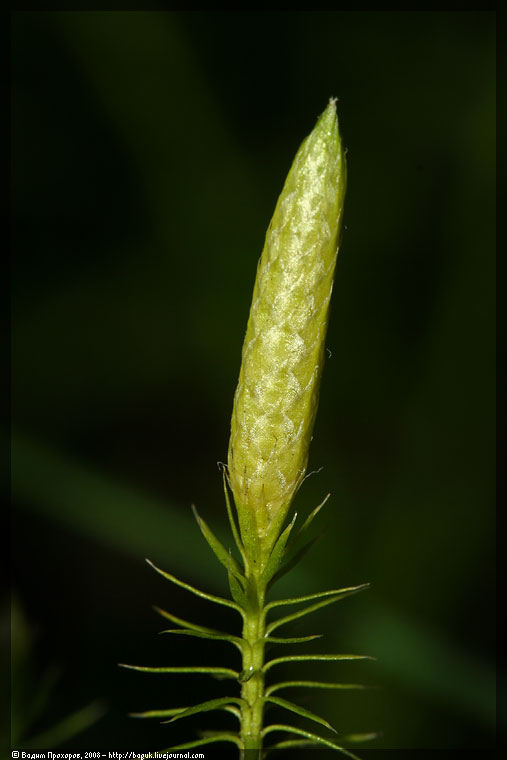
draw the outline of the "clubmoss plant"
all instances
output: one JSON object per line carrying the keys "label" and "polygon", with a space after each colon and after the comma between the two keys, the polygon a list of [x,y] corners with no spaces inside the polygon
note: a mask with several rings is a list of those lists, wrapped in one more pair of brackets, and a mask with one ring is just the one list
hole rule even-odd
{"label": "clubmoss plant", "polygon": [[[235,681],[240,687],[234,695],[213,699],[188,707],[177,707],[136,714],[171,722],[203,711],[224,710],[238,717],[239,731],[217,731],[171,749],[184,749],[217,742],[236,743],[242,758],[260,759],[268,748],[324,746],[355,758],[342,744],[372,738],[372,734],[341,737],[340,741],[285,723],[264,724],[266,707],[276,706],[337,733],[325,719],[277,695],[282,690],[303,686],[327,689],[364,689],[358,684],[294,680],[266,684],[273,670],[281,663],[370,659],[358,654],[300,654],[269,658],[266,651],[273,645],[303,644],[319,637],[314,635],[292,638],[273,635],[280,627],[366,588],[368,584],[320,592],[294,598],[266,601],[267,592],[275,580],[294,566],[313,540],[304,543],[305,533],[323,504],[315,508],[300,528],[296,530],[296,515],[289,517],[293,500],[305,476],[322,372],[330,300],[342,221],[346,181],[346,165],[338,127],[336,101],[332,98],[311,133],[299,148],[269,226],[258,269],[244,345],[239,380],[234,400],[227,468],[223,469],[225,500],[229,521],[241,561],[221,544],[203,519],[195,512],[202,534],[227,572],[232,599],[221,598],[198,590],[151,564],[166,579],[207,600],[234,609],[242,618],[241,637],[191,623],[160,609],[160,614],[178,627],[167,632],[230,642],[241,654],[241,667],[236,670],[224,667],[154,667],[126,666],[140,671],[162,673],[203,673]],[[297,612],[270,620],[271,613],[281,607],[309,603]],[[272,734],[295,736],[267,746]],[[229,489],[234,497],[235,515],[229,497]]]}

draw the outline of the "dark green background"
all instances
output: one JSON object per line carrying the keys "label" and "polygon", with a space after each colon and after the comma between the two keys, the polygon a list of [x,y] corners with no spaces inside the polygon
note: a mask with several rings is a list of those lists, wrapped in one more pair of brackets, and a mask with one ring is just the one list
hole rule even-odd
{"label": "dark green background", "polygon": [[379,747],[487,748],[493,746],[494,692],[493,570],[494,564],[494,329],[495,15],[489,12],[111,12],[17,13],[12,16],[12,221],[13,586],[33,633],[31,692],[49,664],[59,665],[63,675],[27,736],[98,697],[106,702],[106,715],[65,747],[159,748],[195,737],[199,726],[227,726],[231,716],[216,713],[168,727],[127,718],[127,711],[184,705],[222,692],[223,686],[199,676],[150,676],[117,669],[118,660],[143,664],[239,664],[226,645],[156,636],[163,625],[149,608],[154,602],[182,616],[220,627],[237,621],[162,581],[142,562],[146,554],[167,569],[211,591],[225,591],[225,578],[191,520],[190,503],[224,536],[225,511],[216,461],[226,459],[230,415],[256,266],[271,213],[296,150],[331,95],[336,96],[350,175],[328,340],[331,356],[326,365],[309,467],[325,469],[305,482],[296,502],[303,513],[332,491],[319,525],[325,536],[279,593],[309,592],[371,580],[373,589],[305,620],[294,630],[327,634],[308,650],[376,654],[377,663],[298,668],[296,673],[378,684],[382,689],[363,693],[284,693],[322,714],[342,732],[382,730]]}

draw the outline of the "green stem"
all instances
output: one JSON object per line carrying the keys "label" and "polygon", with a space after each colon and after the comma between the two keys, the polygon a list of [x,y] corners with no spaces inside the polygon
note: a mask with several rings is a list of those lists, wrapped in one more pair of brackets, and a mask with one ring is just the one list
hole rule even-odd
{"label": "green stem", "polygon": [[263,714],[265,691],[264,655],[265,641],[265,585],[261,584],[258,577],[251,575],[247,579],[247,590],[249,603],[245,612],[243,631],[243,640],[248,644],[243,649],[243,668],[240,678],[243,682],[241,694],[246,703],[241,715],[241,738],[244,748],[241,754],[241,760],[262,760],[262,742]]}

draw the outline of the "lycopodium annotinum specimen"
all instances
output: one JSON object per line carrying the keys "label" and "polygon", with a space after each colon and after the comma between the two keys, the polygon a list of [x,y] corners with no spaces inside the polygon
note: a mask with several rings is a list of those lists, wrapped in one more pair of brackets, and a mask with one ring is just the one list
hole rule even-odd
{"label": "lycopodium annotinum specimen", "polygon": [[[228,464],[224,471],[224,490],[228,516],[241,561],[222,545],[201,517],[195,513],[201,532],[227,572],[232,600],[205,593],[152,566],[168,580],[209,601],[234,609],[242,619],[242,635],[232,635],[181,619],[166,611],[158,610],[163,617],[179,627],[166,632],[229,642],[240,651],[241,663],[237,670],[224,667],[155,667],[125,666],[136,670],[159,673],[204,673],[233,681],[230,695],[189,706],[172,707],[136,714],[170,722],[205,711],[224,710],[238,717],[238,732],[216,731],[170,749],[184,749],[217,742],[236,743],[242,758],[262,759],[263,749],[316,746],[330,747],[348,756],[356,757],[342,745],[371,738],[372,734],[342,736],[324,719],[278,694],[292,688],[355,689],[364,687],[356,684],[294,680],[279,682],[271,680],[279,664],[309,661],[337,661],[369,658],[356,654],[294,654],[270,657],[272,646],[303,645],[319,636],[291,638],[277,636],[280,627],[365,588],[369,584],[325,591],[294,598],[266,601],[267,592],[275,580],[292,567],[304,552],[304,534],[323,505],[318,505],[299,528],[290,513],[293,500],[304,478],[315,417],[324,356],[326,329],[342,220],[346,181],[346,165],[338,128],[335,102],[333,98],[298,151],[270,223],[258,268],[232,417]],[[304,726],[265,722],[267,708],[274,708],[303,717]],[[272,618],[273,611],[309,602],[289,615]],[[327,729],[325,737],[306,727],[311,722]],[[273,734],[289,736],[269,744]],[[229,499],[229,489],[234,497],[235,515]]]}

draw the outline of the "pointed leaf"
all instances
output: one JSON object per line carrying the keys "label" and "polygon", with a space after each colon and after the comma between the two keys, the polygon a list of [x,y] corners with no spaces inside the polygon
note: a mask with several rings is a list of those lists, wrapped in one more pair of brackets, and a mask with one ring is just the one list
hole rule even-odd
{"label": "pointed leaf", "polygon": [[300,655],[281,657],[267,662],[263,667],[263,671],[266,672],[275,665],[286,662],[321,661],[331,661],[354,660],[374,660],[374,657],[364,655],[338,654],[317,654],[313,655]]}
{"label": "pointed leaf", "polygon": [[238,563],[229,551],[228,551],[214,534],[205,521],[201,518],[196,509],[195,505],[192,505],[192,510],[202,533],[205,539],[219,561],[224,567],[243,583],[245,582],[244,576]]}
{"label": "pointed leaf", "polygon": [[241,607],[234,602],[227,599],[206,593],[178,579],[174,576],[162,570],[156,566],[148,559],[145,561],[158,573],[168,580],[200,597],[212,602],[229,607],[237,611],[243,617],[244,613]]}
{"label": "pointed leaf", "polygon": [[335,596],[333,597],[329,597],[317,603],[304,608],[290,615],[280,618],[269,625],[266,630],[268,635],[279,627],[320,609],[343,599],[343,596]]}
{"label": "pointed leaf", "polygon": [[299,749],[314,747],[318,743],[314,741],[307,739],[302,739],[300,740],[289,740],[278,742],[266,748],[265,751],[268,753],[273,750],[294,748]]}
{"label": "pointed leaf", "polygon": [[322,537],[323,533],[309,540],[299,549],[293,553],[291,557],[287,559],[286,563],[280,567],[278,571],[274,574],[270,581],[270,585],[272,585],[281,578],[293,569],[303,558],[313,546]]}
{"label": "pointed leaf", "polygon": [[213,667],[184,667],[186,666],[166,667],[138,666],[121,663],[119,663],[119,667],[121,667],[142,672],[157,673],[179,673],[183,674],[187,673],[206,674],[223,678],[230,678],[237,679],[239,675],[239,672],[227,668]]}
{"label": "pointed leaf", "polygon": [[[237,707],[233,705],[225,705],[224,707],[220,708],[222,710],[230,713],[236,716],[241,723],[241,714],[242,716],[241,710]],[[211,734],[211,731],[207,733]],[[217,733],[222,733],[220,732],[214,732]],[[204,732],[202,732],[203,734],[204,736]]]}
{"label": "pointed leaf", "polygon": [[331,495],[329,492],[322,502],[316,507],[314,509],[307,518],[299,530],[297,535],[296,540],[304,534],[307,530],[317,515],[329,499]]}
{"label": "pointed leaf", "polygon": [[267,584],[273,577],[278,570],[285,554],[286,545],[297,518],[297,512],[294,516],[289,524],[281,534],[275,544],[265,568],[261,576],[260,583],[263,584]]}
{"label": "pointed leaf", "polygon": [[235,510],[240,530],[238,534],[230,505],[229,495],[226,486],[227,484],[233,496],[235,495],[231,483],[230,474],[227,466],[224,465],[223,472],[225,476],[226,484],[224,482],[224,488],[228,513],[230,515],[231,527],[234,525],[233,531],[237,540],[238,546],[242,555],[246,567],[247,559],[245,548],[247,544],[254,556],[259,556],[260,552],[259,535],[255,514],[249,510],[238,511],[238,504],[235,496],[234,498]]}
{"label": "pointed leaf", "polygon": [[317,635],[310,635],[302,637],[294,637],[290,638],[282,637],[266,637],[265,640],[267,642],[279,644],[285,644],[304,643],[321,638],[323,637],[322,633]]}
{"label": "pointed leaf", "polygon": [[[277,743],[266,748],[266,752],[270,752],[272,750],[294,748],[306,748],[314,746],[318,743],[313,740],[303,740],[288,740]],[[363,742],[377,738],[382,735],[372,733],[370,734],[360,734],[354,735],[358,737],[357,741]],[[340,740],[343,744],[346,740],[351,741],[350,736],[341,736]]]}
{"label": "pointed leaf", "polygon": [[246,564],[246,558],[243,545],[241,540],[236,522],[231,507],[227,484],[226,466],[222,464],[222,469],[223,483],[226,505],[227,512],[232,532],[237,546],[241,554],[244,563]]}
{"label": "pointed leaf", "polygon": [[314,713],[287,700],[277,697],[266,697],[264,701],[272,703],[295,713],[303,717],[305,717],[326,727],[335,733],[338,733],[327,721]]}
{"label": "pointed leaf", "polygon": [[277,724],[266,727],[262,732],[262,736],[264,736],[275,731],[281,731],[301,736],[316,744],[320,744],[340,752],[353,760],[360,760],[360,758],[344,748],[336,744],[317,735],[295,727],[281,724]]}
{"label": "pointed leaf", "polygon": [[225,641],[233,644],[241,650],[242,652],[244,644],[243,640],[236,636],[224,634],[224,635],[184,629],[168,629],[161,632],[161,634],[169,634],[182,635],[206,639]]}
{"label": "pointed leaf", "polygon": [[268,603],[265,608],[265,614],[275,607],[302,603],[303,602],[330,596],[336,596],[345,597],[359,592],[368,588],[372,584],[368,583],[366,583],[353,587],[349,587],[321,592],[304,596],[278,600]]}
{"label": "pointed leaf", "polygon": [[241,749],[243,749],[243,743],[237,734],[223,732],[224,733],[185,743],[162,750],[160,754],[170,753],[175,750],[189,749],[194,747],[207,745],[208,744],[219,742],[231,742],[237,745]]}
{"label": "pointed leaf", "polygon": [[366,690],[375,687],[370,687],[365,685],[350,683],[342,683],[324,682],[300,680],[301,681],[286,681],[271,685],[266,690],[266,697],[277,691],[286,688],[298,687],[311,688],[349,690]]}
{"label": "pointed leaf", "polygon": [[193,706],[175,715],[167,721],[163,723],[171,723],[182,718],[203,712],[205,712],[220,709],[226,706],[230,706],[232,704],[236,704],[242,706],[246,703],[242,698],[224,697],[205,701]]}
{"label": "pointed leaf", "polygon": [[170,717],[184,711],[186,707],[181,708],[173,708],[158,710],[153,710],[136,713],[129,713],[129,717],[145,719],[156,718]]}
{"label": "pointed leaf", "polygon": [[[189,708],[187,707],[182,707],[178,708],[173,708],[158,710],[153,710],[137,713],[129,713],[130,717],[145,719],[170,717],[183,712]],[[221,708],[217,708],[231,713],[240,719],[241,717],[241,711],[236,707],[231,705],[227,705]],[[223,733],[222,731],[213,733]],[[210,734],[210,732],[206,732],[206,735]]]}
{"label": "pointed leaf", "polygon": [[154,610],[163,617],[185,628],[200,632],[221,635],[228,635],[224,632],[203,626],[187,621],[172,614],[154,605]]}
{"label": "pointed leaf", "polygon": [[230,591],[233,598],[237,604],[244,609],[245,609],[247,605],[246,600],[244,589],[240,584],[232,572],[228,572],[228,578]]}

